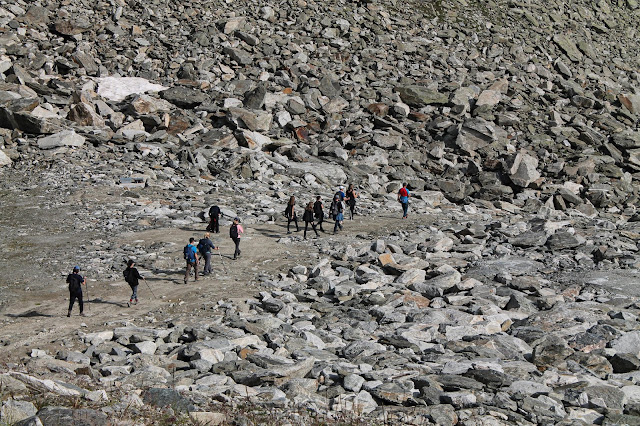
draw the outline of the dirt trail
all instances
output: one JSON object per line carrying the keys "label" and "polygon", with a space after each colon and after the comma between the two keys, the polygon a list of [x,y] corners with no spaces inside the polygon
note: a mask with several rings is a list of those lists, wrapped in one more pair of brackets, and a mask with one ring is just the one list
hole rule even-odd
{"label": "dirt trail", "polygon": [[[286,272],[295,264],[312,265],[318,256],[318,249],[313,242],[325,239],[350,241],[358,234],[367,234],[374,238],[400,228],[415,229],[416,225],[427,220],[426,216],[414,215],[407,220],[401,220],[398,215],[390,213],[384,216],[370,217],[357,216],[352,220],[345,220],[344,231],[333,236],[333,222],[325,222],[325,234],[321,233],[318,240],[312,239],[313,231],[309,229],[306,242],[302,240],[303,229],[292,233],[294,241],[290,244],[277,243],[278,238],[286,236],[286,223],[245,225],[245,233],[241,243],[242,257],[232,260],[233,244],[228,237],[228,228],[221,229],[221,234],[212,234],[212,240],[221,246],[220,255],[214,254],[212,258],[214,273],[194,283],[192,275],[187,285],[183,284],[184,268],[152,273],[140,268],[148,283],[141,282],[138,290],[140,302],[137,306],[127,307],[130,289],[124,280],[111,282],[95,282],[88,275],[88,290],[84,291],[86,317],[80,317],[77,302],[70,319],[66,317],[68,302],[68,290],[63,280],[51,285],[52,292],[25,292],[19,303],[9,304],[3,312],[3,322],[0,326],[1,340],[4,346],[0,346],[0,362],[15,362],[28,355],[33,348],[44,349],[54,356],[57,351],[74,349],[72,337],[79,331],[86,333],[113,328],[127,323],[139,326],[181,315],[206,317],[207,311],[200,308],[214,304],[221,300],[243,300],[256,294],[259,290],[254,278],[260,274],[275,275]],[[164,228],[124,234],[119,239],[123,241],[143,240],[173,242],[181,257],[182,248],[190,236],[200,237],[204,231],[195,227],[191,229]],[[156,297],[152,296],[147,283]]]}

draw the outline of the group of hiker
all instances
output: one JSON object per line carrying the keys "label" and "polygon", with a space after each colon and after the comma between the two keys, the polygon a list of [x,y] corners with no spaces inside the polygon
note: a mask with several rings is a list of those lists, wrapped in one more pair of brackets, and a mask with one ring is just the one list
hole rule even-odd
{"label": "group of hiker", "polygon": [[[351,220],[355,213],[356,200],[359,196],[351,183],[346,192],[344,186],[340,186],[334,195],[329,210],[329,215],[334,221],[334,234],[343,229],[345,203],[349,208]],[[305,224],[303,238],[306,239],[309,225],[318,237],[319,235],[317,227],[322,232],[326,232],[322,226],[325,217],[324,210],[324,206],[321,196],[317,196],[315,202],[312,201],[306,204],[302,217]],[[296,227],[296,233],[300,230],[298,223],[298,219],[295,207],[296,200],[295,196],[291,196],[283,214],[287,219],[287,234],[291,234],[290,225],[293,221]]]}
{"label": "group of hiker", "polygon": [[[183,283],[187,284],[191,271],[194,270],[195,282],[199,277],[199,267],[200,259],[204,259],[205,263],[202,275],[206,276],[212,273],[211,262],[212,251],[220,249],[210,240],[210,232],[219,233],[219,222],[222,212],[218,206],[212,206],[209,211],[209,223],[203,236],[196,245],[196,238],[190,237],[188,245],[184,247],[184,258],[187,263]],[[356,200],[359,196],[351,183],[345,193],[345,186],[339,186],[338,190],[334,195],[329,210],[329,216],[334,222],[334,234],[343,229],[345,205],[349,207],[350,216],[352,220],[355,213]],[[318,237],[318,230],[325,232],[322,225],[325,219],[324,206],[321,196],[317,196],[315,202],[311,201],[306,205],[302,218],[305,224],[303,238],[306,239],[309,225]],[[66,281],[69,285],[70,298],[67,316],[70,317],[75,300],[78,300],[80,315],[84,317],[82,286],[86,286],[86,280],[80,273],[80,266],[75,266]],[[140,280],[144,278],[135,267],[135,260],[129,259],[127,263],[127,267],[123,272],[125,280],[131,288],[132,292],[127,307],[138,303],[137,291]],[[233,259],[236,260],[241,254],[240,245],[241,237],[244,231],[239,218],[235,216],[229,230],[229,236],[235,244]],[[284,211],[284,215],[287,219],[287,234],[291,234],[290,227],[291,221],[296,225],[296,232],[300,230],[295,206],[296,200],[295,196],[291,196]],[[404,182],[397,195],[397,200],[402,205],[403,219],[407,219],[410,193]]]}

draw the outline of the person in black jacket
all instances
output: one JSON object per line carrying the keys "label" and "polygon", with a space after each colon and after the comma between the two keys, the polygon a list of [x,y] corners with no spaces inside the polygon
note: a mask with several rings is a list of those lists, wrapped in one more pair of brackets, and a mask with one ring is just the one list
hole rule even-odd
{"label": "person in black jacket", "polygon": [[83,312],[83,300],[82,285],[86,285],[86,281],[84,277],[79,274],[80,269],[79,266],[74,266],[72,274],[68,274],[66,281],[69,285],[68,287],[70,295],[69,302],[67,317],[70,317],[75,300],[77,299],[78,301],[81,316],[85,316]]}
{"label": "person in black jacket", "polygon": [[316,235],[316,237],[319,236],[316,228],[316,224],[314,222],[314,203],[310,201],[305,209],[303,216],[303,219],[305,223],[304,234],[304,239],[306,239],[307,231],[310,223],[312,228]]}
{"label": "person in black jacket", "polygon": [[129,259],[127,263],[127,268],[123,272],[125,280],[130,286],[132,290],[132,294],[128,303],[127,302],[127,307],[131,307],[131,304],[138,304],[137,292],[139,280],[144,278],[135,267],[135,263],[133,259]]}
{"label": "person in black jacket", "polygon": [[234,255],[233,259],[236,260],[239,255],[241,254],[241,250],[239,249],[241,236],[244,232],[243,228],[240,224],[240,219],[237,217],[233,219],[233,223],[230,228],[230,237],[235,245]]}
{"label": "person in black jacket", "polygon": [[354,188],[353,184],[350,184],[347,190],[345,200],[350,210],[350,219],[353,220],[353,218],[355,210],[356,203],[356,199],[358,195]]}
{"label": "person in black jacket", "polygon": [[325,232],[322,226],[323,220],[324,222],[324,217],[323,204],[321,200],[321,196],[317,196],[313,207],[315,219],[317,220],[317,226],[319,227],[320,231]]}
{"label": "person in black jacket", "polygon": [[210,208],[209,212],[210,222],[206,230],[210,232],[219,233],[219,216],[221,212],[220,208],[216,205]]}
{"label": "person in black jacket", "polygon": [[290,224],[293,220],[296,226],[296,232],[299,232],[299,228],[298,223],[297,216],[295,212],[295,196],[291,196],[286,208],[285,212],[285,216],[287,219],[287,234],[290,234]]}
{"label": "person in black jacket", "polygon": [[211,258],[212,252],[210,251],[219,249],[214,245],[210,239],[210,233],[206,232],[203,238],[199,240],[197,247],[201,255],[205,260],[205,264],[202,276],[210,275],[212,271],[211,266]]}

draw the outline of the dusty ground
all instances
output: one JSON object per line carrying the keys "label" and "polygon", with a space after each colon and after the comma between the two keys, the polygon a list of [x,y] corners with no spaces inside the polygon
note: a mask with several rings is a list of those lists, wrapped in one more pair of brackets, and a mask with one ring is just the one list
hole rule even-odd
{"label": "dusty ground", "polygon": [[[295,264],[313,265],[318,256],[318,248],[314,245],[322,239],[353,240],[357,234],[384,235],[395,229],[413,227],[428,218],[415,215],[404,221],[392,212],[375,218],[358,216],[352,221],[346,219],[344,232],[334,235],[331,231],[321,235],[317,241],[310,236],[314,233],[309,229],[308,241],[301,240],[302,230],[293,233],[295,240],[292,244],[277,243],[279,238],[286,235],[286,223],[246,225],[241,245],[242,254],[237,261],[232,260],[233,244],[229,238],[227,228],[221,229],[221,234],[213,234],[212,239],[221,246],[220,255],[214,254],[212,259],[214,274],[194,282],[192,277],[187,285],[183,284],[184,268],[155,272],[145,270],[143,265],[139,268],[148,281],[139,286],[139,304],[131,307],[126,306],[131,288],[122,280],[105,282],[97,281],[88,276],[88,287],[85,291],[85,318],[78,316],[79,310],[76,304],[71,318],[67,318],[68,292],[63,277],[58,277],[37,290],[14,288],[10,299],[3,309],[0,330],[4,347],[0,345],[0,362],[16,362],[28,355],[32,348],[44,349],[53,354],[59,350],[72,348],[72,336],[79,331],[88,332],[110,329],[126,323],[143,326],[151,321],[159,321],[183,314],[198,316],[208,315],[203,306],[214,304],[219,300],[242,299],[253,296],[260,290],[255,278],[263,274],[274,276],[288,271]],[[181,250],[189,236],[202,234],[202,229],[194,227],[190,229],[158,229],[122,234],[115,243],[139,240],[173,242]],[[327,222],[324,230],[332,231],[332,223]]]}

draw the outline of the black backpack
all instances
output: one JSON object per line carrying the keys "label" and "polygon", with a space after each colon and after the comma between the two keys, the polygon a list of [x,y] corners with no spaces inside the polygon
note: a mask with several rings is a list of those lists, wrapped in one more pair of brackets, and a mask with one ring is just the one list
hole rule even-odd
{"label": "black backpack", "polygon": [[238,238],[238,234],[237,225],[235,224],[230,227],[230,238]]}
{"label": "black backpack", "polygon": [[130,268],[126,268],[123,272],[123,277],[124,275],[125,282],[130,283],[130,274],[131,270]]}
{"label": "black backpack", "polygon": [[210,208],[209,212],[209,216],[211,217],[215,217],[219,216],[220,212],[220,208],[218,206],[214,206]]}

